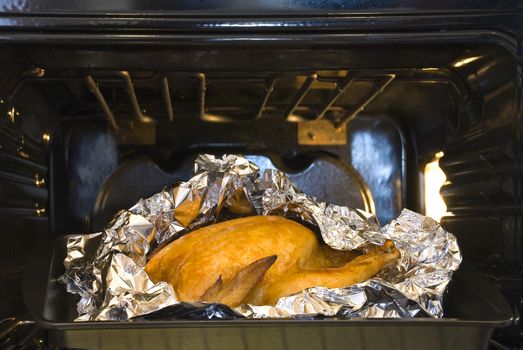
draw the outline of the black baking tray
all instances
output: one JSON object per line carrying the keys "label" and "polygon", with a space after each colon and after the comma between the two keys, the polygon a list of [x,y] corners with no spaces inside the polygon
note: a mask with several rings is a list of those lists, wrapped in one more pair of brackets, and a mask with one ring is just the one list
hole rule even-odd
{"label": "black baking tray", "polygon": [[486,349],[494,328],[505,326],[512,322],[511,310],[504,298],[488,279],[482,275],[472,266],[464,262],[456,273],[444,298],[445,318],[336,320],[332,319],[313,320],[309,319],[289,320],[192,320],[105,322],[72,322],[76,315],[76,297],[66,292],[65,286],[56,280],[64,271],[63,262],[66,252],[65,244],[67,237],[63,236],[51,243],[47,242],[40,245],[40,250],[26,266],[24,285],[24,296],[26,303],[36,322],[49,331],[49,341],[51,346],[94,349],[264,349],[339,349],[343,348],[358,349]]}

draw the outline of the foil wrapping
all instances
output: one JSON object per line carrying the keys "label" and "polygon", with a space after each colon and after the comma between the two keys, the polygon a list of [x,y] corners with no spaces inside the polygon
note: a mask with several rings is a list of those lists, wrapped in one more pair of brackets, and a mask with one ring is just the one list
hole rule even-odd
{"label": "foil wrapping", "polygon": [[[190,315],[206,318],[246,317],[251,318],[282,318],[312,316],[347,318],[388,318],[443,317],[442,299],[445,289],[461,262],[461,255],[455,237],[432,219],[405,209],[396,220],[381,228],[375,216],[362,210],[325,203],[303,193],[295,187],[284,173],[274,169],[268,169],[260,176],[258,166],[240,155],[228,155],[218,158],[211,155],[201,155],[195,161],[194,176],[189,180],[138,202],[132,208],[119,212],[103,232],[86,235],[69,235],[65,262],[65,274],[60,278],[69,292],[80,295],[77,321],[127,320],[136,317],[173,318]],[[371,244],[381,245],[388,239],[393,241],[402,255],[397,264],[382,271],[374,278],[355,285],[332,289],[317,286],[280,299],[275,306],[257,305],[242,305],[232,310],[227,307],[214,304],[203,305],[180,302],[171,286],[165,282],[153,283],[144,270],[148,255],[173,240],[199,227],[230,219],[250,215],[278,215],[299,220],[317,228],[326,244],[335,249],[342,250],[365,249]]]}

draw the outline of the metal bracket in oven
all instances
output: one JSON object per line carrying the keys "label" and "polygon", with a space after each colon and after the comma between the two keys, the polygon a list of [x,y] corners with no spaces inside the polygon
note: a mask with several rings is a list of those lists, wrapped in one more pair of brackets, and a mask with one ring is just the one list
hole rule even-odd
{"label": "metal bracket in oven", "polygon": [[[347,89],[358,77],[349,73],[342,79],[336,83],[336,87],[329,98],[323,105],[314,120],[303,120],[294,116],[294,120],[298,119],[298,143],[302,145],[345,145],[347,142],[347,127],[365,107],[381,93],[392,81],[395,77],[395,74],[386,74],[377,81],[368,93],[364,96],[351,108],[345,111],[344,115],[340,118],[336,120],[331,120],[324,118],[327,112]],[[296,95],[295,101],[287,114],[288,120],[303,98],[312,83],[317,78],[317,74],[308,78]]]}
{"label": "metal bracket in oven", "polygon": [[336,128],[331,121],[324,119],[313,121],[308,121],[298,122],[298,143],[301,145],[345,145],[347,142],[347,130],[346,123],[339,128]]}
{"label": "metal bracket in oven", "polygon": [[[119,77],[123,78],[135,117],[134,120],[126,121],[117,121],[93,77],[89,75],[84,78],[90,92],[95,96],[103,111],[110,128],[114,133],[117,143],[124,144],[153,145],[156,141],[156,124],[155,120],[143,114],[138,101],[130,75],[127,71],[120,71],[116,73]],[[167,79],[162,79],[162,93],[166,102],[166,106],[169,116],[169,120],[172,120],[172,106],[170,100],[169,89]]]}
{"label": "metal bracket in oven", "polygon": [[123,144],[146,145],[154,145],[156,140],[156,123],[145,123],[138,120],[132,120],[127,123],[127,125],[121,125],[118,131],[114,133],[117,144]]}

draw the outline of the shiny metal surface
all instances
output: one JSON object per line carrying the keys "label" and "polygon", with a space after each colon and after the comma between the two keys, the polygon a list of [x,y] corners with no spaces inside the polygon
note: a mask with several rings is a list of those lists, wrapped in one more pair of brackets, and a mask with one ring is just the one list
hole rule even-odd
{"label": "shiny metal surface", "polygon": [[[311,161],[304,169],[297,171],[287,172],[287,175],[292,182],[305,193],[315,197],[319,200],[342,206],[347,206],[363,209],[368,212],[375,213],[375,206],[373,198],[369,188],[362,178],[351,166],[336,158],[325,155],[319,155],[311,160]],[[259,166],[261,174],[268,169],[279,169],[268,156],[260,155],[246,155],[246,158]]]}
{"label": "shiny metal surface", "polygon": [[513,6],[513,2],[507,0],[501,1],[488,0],[479,2],[471,0],[447,1],[436,2],[415,0],[406,0],[399,2],[388,0],[378,0],[366,1],[352,0],[348,1],[338,0],[319,1],[315,0],[296,0],[291,2],[282,0],[260,0],[249,2],[240,2],[233,0],[208,0],[197,2],[186,0],[152,2],[145,0],[127,1],[123,0],[115,1],[92,0],[87,3],[79,0],[72,1],[62,0],[9,0],[3,1],[1,9],[6,12],[44,13],[49,12],[76,12],[80,11],[95,12],[110,12],[137,13],[167,11],[184,11],[189,13],[199,11],[206,13],[245,13],[266,12],[279,14],[297,12],[305,13],[315,11],[337,11],[341,12],[360,11],[374,12],[394,9],[406,11],[462,9],[489,9],[494,10]]}
{"label": "shiny metal surface", "polygon": [[328,111],[341,96],[356,78],[356,76],[349,71],[345,77],[335,83],[335,88],[328,100],[322,105],[317,114],[315,118],[317,120],[323,118]]}
{"label": "shiny metal surface", "polygon": [[298,143],[301,145],[345,145],[347,142],[347,128],[345,123],[339,127],[334,126],[332,122],[328,120],[317,120],[315,121],[301,121],[297,123],[298,135]]}
{"label": "shiny metal surface", "polygon": [[84,78],[90,92],[95,96],[103,111],[107,121],[112,130],[117,132],[119,129],[118,125],[112,112],[106,101],[97,84],[91,75],[89,75]]}
{"label": "shiny metal surface", "polygon": [[173,121],[174,117],[173,108],[170,92],[168,78],[163,76],[162,81],[162,95],[164,99],[168,117],[168,121]]}
{"label": "shiny metal surface", "polygon": [[36,350],[45,348],[45,331],[41,328],[33,321],[23,320],[19,320],[13,317],[11,317],[0,320],[0,347],[3,349],[31,349]]}
{"label": "shiny metal surface", "polygon": [[260,104],[260,105],[256,114],[255,118],[260,118],[262,115],[269,99],[274,90],[274,86],[276,82],[276,78],[270,78],[266,81],[265,88],[266,92],[264,97]]}
{"label": "shiny metal surface", "polygon": [[293,350],[308,349],[329,350],[342,348],[350,344],[350,350],[388,349],[393,350],[419,349],[421,343],[425,350],[474,350],[481,349],[487,343],[493,330],[486,328],[470,328],[456,325],[444,327],[443,336],[437,324],[423,326],[410,324],[401,321],[392,325],[395,321],[389,320],[388,324],[379,324],[374,320],[372,325],[368,323],[352,324],[307,324],[307,321],[296,321],[300,325],[267,324],[251,323],[251,325],[224,324],[224,321],[218,321],[208,327],[194,327],[184,326],[179,328],[131,329],[68,330],[63,332],[52,332],[55,343],[68,345],[73,348],[92,348],[116,350],[141,350],[148,347],[157,350],[209,350],[210,348],[218,350],[244,349],[255,350]]}
{"label": "shiny metal surface", "polygon": [[[150,85],[150,80],[158,82],[161,86],[161,94],[165,110],[158,111],[158,98],[151,107],[154,111],[148,117],[139,105],[135,84],[128,71],[102,71],[92,72],[84,78],[88,89],[96,98],[110,126],[116,133],[121,132],[112,110],[98,85],[113,82],[115,76],[123,78],[130,103],[126,110],[134,115],[135,123],[140,124],[152,123],[162,119],[158,114],[166,115],[167,120],[172,121],[174,113],[172,100],[182,101],[188,104],[187,90],[175,90],[172,98],[168,78],[177,79],[177,84],[186,84],[185,89],[190,86],[188,81],[197,79],[197,98],[192,105],[197,104],[200,119],[209,122],[239,122],[263,117],[265,112],[269,115],[281,114],[286,121],[298,123],[298,142],[302,145],[346,145],[346,125],[356,118],[395,78],[397,74],[369,73],[364,70],[356,70],[345,72],[341,70],[287,73],[279,72],[259,72],[253,77],[243,77],[236,71],[225,73],[210,72],[148,71],[136,72],[137,76],[142,76],[141,83],[147,83],[147,89],[140,86],[142,93],[150,100],[148,93],[157,94],[156,87]],[[351,95],[344,94],[356,81],[368,91],[362,95],[357,89],[352,89]],[[106,87],[106,95],[111,97],[120,96],[118,88],[112,85],[110,90]],[[95,81],[93,75],[97,73],[103,77]],[[275,91],[278,99],[269,100]],[[289,100],[285,95],[289,92],[294,95]],[[144,139],[135,134],[133,140]],[[127,139],[119,136],[119,141],[123,143]],[[320,120],[327,120],[331,125]],[[127,128],[132,130],[132,124]]]}
{"label": "shiny metal surface", "polygon": [[[304,168],[289,171],[289,164],[273,154],[269,155],[252,154],[246,153],[246,158],[259,166],[261,174],[267,169],[275,169],[279,167],[288,171],[289,178],[305,192],[321,200],[339,205],[348,206],[359,208],[375,213],[375,205],[370,190],[361,176],[346,162],[328,155],[318,155],[311,159]],[[102,230],[119,209],[131,206],[141,198],[150,196],[165,187],[190,178],[192,174],[193,161],[197,154],[190,154],[181,161],[176,163],[176,170],[170,171],[160,168],[151,158],[140,156],[122,163],[107,179],[101,188],[91,216],[91,230]],[[315,181],[318,177],[322,182]]]}
{"label": "shiny metal surface", "polygon": [[286,110],[284,114],[286,120],[293,121],[297,121],[301,119],[299,116],[296,116],[293,114],[305,97],[307,93],[311,88],[313,83],[318,79],[318,73],[312,73],[307,76],[303,82],[300,88],[296,91],[295,95]]}
{"label": "shiny metal surface", "polygon": [[[382,115],[369,116],[363,114],[354,121],[348,131],[348,144],[340,148],[339,153],[329,154],[321,154],[310,153],[305,164],[295,164],[298,160],[292,157],[284,159],[274,153],[254,152],[244,152],[249,159],[260,165],[261,169],[278,167],[288,173],[290,178],[306,192],[324,201],[365,209],[375,213],[382,225],[398,215],[406,202],[406,169],[405,148],[401,131],[389,117]],[[118,209],[128,207],[144,196],[148,196],[177,181],[187,180],[191,175],[192,161],[197,155],[193,152],[189,152],[181,159],[168,160],[167,164],[173,169],[164,169],[149,158],[143,155],[136,155],[132,160],[121,163],[117,170],[108,175],[103,187],[99,189],[98,199],[93,211],[86,211],[83,215],[91,216],[92,230],[101,230]],[[224,135],[226,131],[236,135],[244,135],[245,127],[238,123],[232,124],[211,124],[221,128],[207,128],[203,126],[182,132],[179,126],[171,130],[169,135],[185,142],[201,143],[206,142],[218,144],[225,141]],[[284,142],[293,140],[279,138],[275,132],[260,128],[261,124],[247,127],[258,132],[259,138],[254,135],[250,139],[252,146],[270,140],[263,135],[271,135],[272,149],[288,150],[290,146]],[[74,157],[70,158],[71,166],[83,159],[76,159],[76,153],[71,153]],[[285,123],[289,128],[286,132],[293,133],[292,124]],[[322,183],[314,182],[315,177],[322,178]],[[69,189],[74,190],[83,184],[76,184]],[[82,208],[94,205],[89,201]],[[213,148],[207,148],[208,153],[213,152]],[[270,125],[277,124],[271,121]]]}
{"label": "shiny metal surface", "polygon": [[405,142],[402,132],[392,120],[384,116],[377,118],[368,116],[357,119],[351,124],[348,143],[351,156],[351,163],[368,185],[373,195],[380,223],[385,224],[398,215],[402,205],[407,202],[405,198],[406,178]]}
{"label": "shiny metal surface", "polygon": [[358,113],[362,112],[368,104],[372,102],[392,81],[396,76],[395,74],[390,74],[379,80],[363,98],[362,98],[338,120],[337,120],[335,124],[336,128],[340,128],[344,125],[348,125],[352,120],[357,117]]}
{"label": "shiny metal surface", "polygon": [[[114,73],[123,79],[125,84],[125,88],[130,100],[130,104],[135,116],[135,120],[117,122],[115,117],[104,96],[100,90],[97,83],[91,75],[86,76],[85,81],[89,90],[95,97],[103,111],[106,119],[110,127],[115,134],[116,141],[121,144],[132,144],[151,145],[155,143],[155,125],[156,121],[150,117],[146,116],[143,112],[139,104],[134,85],[131,79],[129,72],[125,71],[118,71]],[[167,112],[170,122],[173,118],[173,114],[169,91],[168,82],[165,76],[162,80],[162,95],[165,101],[167,109]],[[121,127],[119,124],[123,124]]]}
{"label": "shiny metal surface", "polygon": [[144,114],[140,105],[135,91],[135,87],[131,78],[131,76],[128,71],[119,71],[115,73],[121,77],[122,77],[125,83],[125,89],[129,96],[132,108],[134,112],[135,118],[138,121],[145,123],[153,122],[154,120]]}

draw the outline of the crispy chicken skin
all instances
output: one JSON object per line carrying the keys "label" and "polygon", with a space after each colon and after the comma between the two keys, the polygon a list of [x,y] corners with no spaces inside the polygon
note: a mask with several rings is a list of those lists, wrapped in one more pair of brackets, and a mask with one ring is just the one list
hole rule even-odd
{"label": "crispy chicken skin", "polygon": [[274,305],[280,297],[287,296],[313,286],[321,286],[333,288],[346,286],[363,281],[375,275],[385,266],[398,258],[399,254],[391,241],[382,247],[376,247],[364,255],[354,252],[341,252],[330,248],[320,241],[315,233],[296,222],[277,216],[253,216],[223,222],[198,229],[166,246],[153,256],[146,266],[146,271],[154,282],[165,281],[172,285],[181,301],[196,301],[219,302],[233,307],[243,303],[250,303],[258,305]]}

